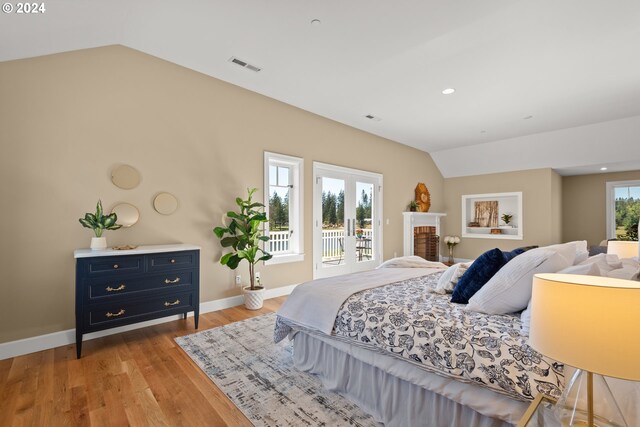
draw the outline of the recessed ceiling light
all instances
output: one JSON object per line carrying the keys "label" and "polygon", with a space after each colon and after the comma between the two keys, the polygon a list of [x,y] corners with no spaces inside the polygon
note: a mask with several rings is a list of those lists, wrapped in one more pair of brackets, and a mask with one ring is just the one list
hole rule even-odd
{"label": "recessed ceiling light", "polygon": [[321,25],[321,21],[318,19],[313,19],[311,22],[312,25],[317,26]]}
{"label": "recessed ceiling light", "polygon": [[483,134],[486,133],[486,130],[481,130],[480,134],[481,133]]}
{"label": "recessed ceiling light", "polygon": [[442,93],[443,94],[447,95],[452,94],[456,91],[455,90],[454,88],[447,88],[443,90]]}
{"label": "recessed ceiling light", "polygon": [[530,115],[523,117],[524,120],[528,120],[534,117],[532,116],[534,115]]}
{"label": "recessed ceiling light", "polygon": [[605,167],[601,167],[600,169],[601,171],[605,171],[609,168]]}

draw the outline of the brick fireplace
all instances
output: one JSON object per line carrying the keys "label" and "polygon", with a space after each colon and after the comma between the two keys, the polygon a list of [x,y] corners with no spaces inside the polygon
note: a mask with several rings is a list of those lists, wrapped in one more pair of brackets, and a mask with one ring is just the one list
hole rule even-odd
{"label": "brick fireplace", "polygon": [[404,220],[404,234],[403,238],[404,246],[404,256],[415,255],[431,261],[440,261],[439,251],[440,229],[440,218],[446,216],[446,214],[440,213],[403,212]]}

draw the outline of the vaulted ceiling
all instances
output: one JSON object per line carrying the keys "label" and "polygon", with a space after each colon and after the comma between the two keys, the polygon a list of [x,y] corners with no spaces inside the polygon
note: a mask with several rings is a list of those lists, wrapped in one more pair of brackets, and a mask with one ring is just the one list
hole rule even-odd
{"label": "vaulted ceiling", "polygon": [[[400,1],[328,0],[315,2],[248,0],[238,1],[62,0],[46,3],[46,12],[32,15],[0,14],[0,61],[9,60],[118,43],[198,71],[351,126],[431,153],[446,177],[497,171],[502,168],[555,167],[567,174],[606,162],[624,169],[637,169],[640,155],[637,131],[640,127],[640,93],[640,3],[636,0],[535,0],[412,0]],[[470,162],[462,172],[449,166],[454,160],[492,151],[504,140],[512,147],[537,142],[536,136],[562,144],[555,131],[571,128],[580,130],[565,137],[571,149],[565,154],[549,151],[539,161],[523,162],[518,150],[504,151],[500,167],[479,169]],[[632,119],[631,130],[615,141],[584,141],[584,126],[627,118]],[[605,142],[612,145],[604,159],[601,154],[575,160],[570,151]],[[228,61],[233,56],[262,69],[257,73]],[[454,94],[443,95],[445,88],[455,88]]]}

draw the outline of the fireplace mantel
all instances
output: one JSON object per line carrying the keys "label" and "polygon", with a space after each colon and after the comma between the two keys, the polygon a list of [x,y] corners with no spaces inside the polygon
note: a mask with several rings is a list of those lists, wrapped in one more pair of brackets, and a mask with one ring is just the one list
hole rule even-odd
{"label": "fireplace mantel", "polygon": [[440,237],[440,218],[446,216],[446,213],[403,212],[404,221],[403,232],[403,252],[404,256],[413,255],[414,241],[414,227],[427,226],[432,226],[436,228],[436,234]]}

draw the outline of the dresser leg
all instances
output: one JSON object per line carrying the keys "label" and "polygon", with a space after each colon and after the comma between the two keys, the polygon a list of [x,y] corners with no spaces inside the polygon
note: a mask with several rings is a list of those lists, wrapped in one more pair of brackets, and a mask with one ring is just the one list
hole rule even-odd
{"label": "dresser leg", "polygon": [[77,328],[76,331],[76,347],[77,359],[80,359],[81,355],[82,343],[82,333],[78,332]]}
{"label": "dresser leg", "polygon": [[186,312],[184,313],[183,314],[183,319],[186,320],[187,318],[187,314],[189,313]]}
{"label": "dresser leg", "polygon": [[199,315],[199,309],[195,309],[197,310],[194,310],[194,317],[195,329],[198,329]]}

